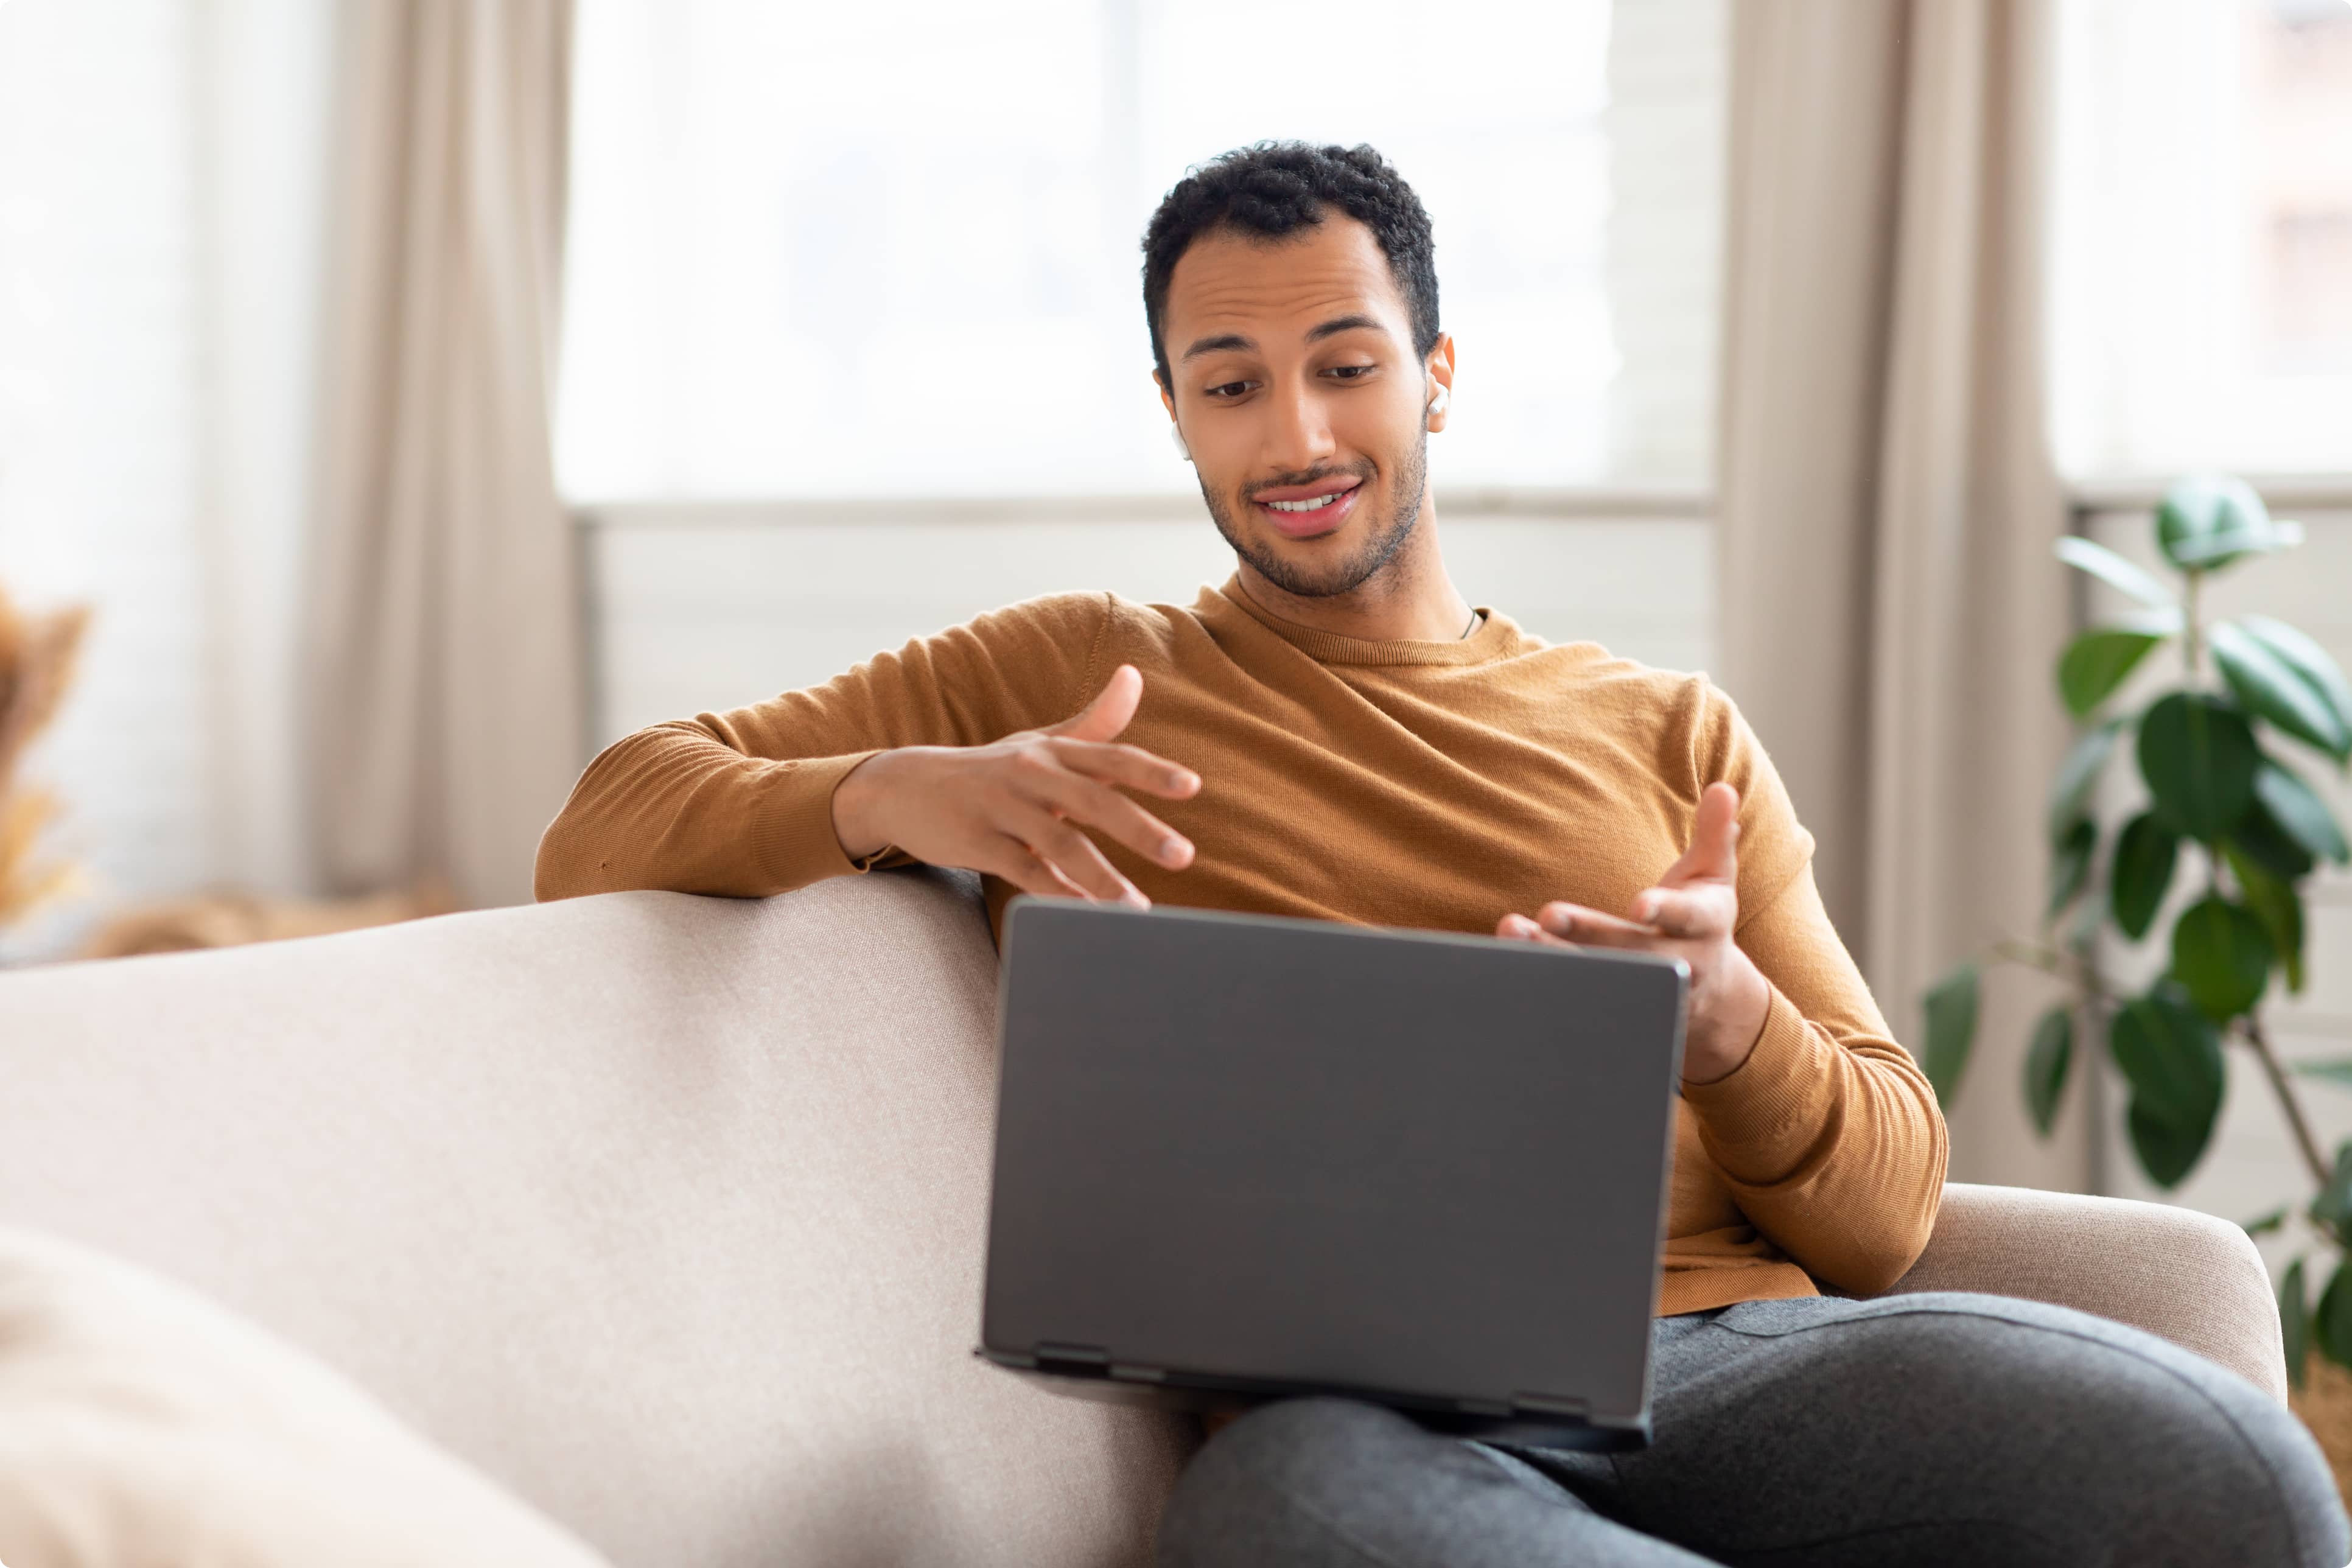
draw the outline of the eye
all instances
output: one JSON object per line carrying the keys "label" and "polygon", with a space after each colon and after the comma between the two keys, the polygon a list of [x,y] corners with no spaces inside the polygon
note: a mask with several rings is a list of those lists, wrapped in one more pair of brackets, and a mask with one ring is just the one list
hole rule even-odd
{"label": "eye", "polygon": [[1212,398],[1230,399],[1240,396],[1249,390],[1250,384],[1247,381],[1235,381],[1205,388],[1204,395]]}
{"label": "eye", "polygon": [[1370,373],[1376,367],[1368,364],[1364,365],[1341,365],[1329,367],[1325,374],[1343,382],[1360,379]]}

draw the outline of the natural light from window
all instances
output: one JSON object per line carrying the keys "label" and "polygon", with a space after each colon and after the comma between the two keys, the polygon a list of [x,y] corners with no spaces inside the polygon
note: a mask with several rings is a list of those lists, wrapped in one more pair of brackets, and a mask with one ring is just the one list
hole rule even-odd
{"label": "natural light from window", "polygon": [[2213,466],[2256,473],[2352,473],[2352,7],[2340,0],[2072,0],[2063,13],[2056,245],[2056,437],[2062,465],[2075,479],[2162,474]]}
{"label": "natural light from window", "polygon": [[1440,479],[1494,486],[1705,485],[1711,424],[1720,134],[1722,0],[1650,0],[1612,12],[1608,0],[1524,0],[1462,6],[1360,0],[1348,9],[1350,47],[1333,54],[1328,5],[1292,0],[1051,0],[809,7],[712,0],[582,0],[558,469],[575,500],[1181,493],[1193,481],[1171,450],[1153,389],[1139,298],[1138,238],[1152,206],[1189,163],[1262,137],[1373,142],[1415,184],[1435,219],[1444,322],[1461,342],[1455,423],[1432,447]]}

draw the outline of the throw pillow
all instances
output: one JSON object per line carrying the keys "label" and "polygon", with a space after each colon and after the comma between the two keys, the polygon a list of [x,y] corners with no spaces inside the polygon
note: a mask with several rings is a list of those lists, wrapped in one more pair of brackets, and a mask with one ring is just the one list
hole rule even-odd
{"label": "throw pillow", "polygon": [[10,1568],[598,1568],[598,1555],[469,1467],[419,1437],[337,1372],[187,1289],[126,1262],[50,1237],[0,1226],[0,1563]]}

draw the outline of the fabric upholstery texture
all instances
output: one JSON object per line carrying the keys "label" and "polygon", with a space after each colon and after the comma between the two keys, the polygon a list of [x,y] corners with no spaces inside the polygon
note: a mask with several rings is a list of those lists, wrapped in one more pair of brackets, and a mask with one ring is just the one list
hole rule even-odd
{"label": "fabric upholstery texture", "polygon": [[294,942],[17,973],[0,979],[0,1222],[68,1236],[162,1269],[310,1351],[623,1564],[1127,1564],[1145,1562],[1159,1505],[1195,1431],[1191,1421],[1055,1397],[975,1360],[993,1093],[993,952],[974,889],[895,873],[760,903],[645,893],[474,914]]}
{"label": "fabric upholstery texture", "polygon": [[2211,1215],[2168,1205],[2017,1188],[1948,1184],[1936,1232],[1925,1254],[1891,1292],[1969,1291],[2012,1295],[2066,1306],[2137,1326],[2230,1368],[2284,1403],[2288,1395],[2280,1322],[2267,1272],[2252,1240],[2240,1226]]}
{"label": "fabric upholstery texture", "polygon": [[48,1237],[0,1228],[0,1558],[16,1568],[593,1568],[602,1561],[583,1545],[399,1423],[344,1378],[182,1287],[109,1256]]}
{"label": "fabric upholstery texture", "polygon": [[[96,1246],[175,1277],[340,1369],[404,1418],[623,1563],[1139,1564],[1195,1428],[1186,1420],[1057,1398],[975,1362],[993,1075],[994,956],[974,885],[929,872],[835,879],[764,903],[635,892],[463,915],[299,942],[0,975],[0,1221]],[[1899,1288],[1994,1290],[2077,1306],[2150,1329],[2278,1391],[2277,1321],[2252,1248],[2223,1224],[2149,1205],[1952,1186],[1930,1248]]]}

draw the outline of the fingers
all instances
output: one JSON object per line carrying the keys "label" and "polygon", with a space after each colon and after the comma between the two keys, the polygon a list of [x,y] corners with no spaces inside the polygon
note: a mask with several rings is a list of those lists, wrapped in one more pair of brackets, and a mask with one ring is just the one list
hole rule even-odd
{"label": "fingers", "polygon": [[1567,950],[1576,949],[1579,944],[1556,936],[1546,931],[1535,921],[1521,914],[1507,914],[1498,923],[1496,935],[1503,938],[1524,941],[1531,943]]}
{"label": "fingers", "polygon": [[1685,940],[1709,939],[1729,934],[1736,910],[1736,898],[1727,885],[1710,879],[1699,885],[1683,889],[1657,888],[1647,890],[1634,900],[1631,910],[1635,920],[1668,936]]}
{"label": "fingers", "polygon": [[1557,900],[1540,908],[1536,918],[1540,928],[1553,934],[1580,941],[1597,940],[1603,936],[1631,937],[1635,936],[1654,937],[1657,933],[1645,926],[1588,907]]}
{"label": "fingers", "polygon": [[995,836],[991,852],[976,857],[971,868],[1002,879],[1021,891],[1040,897],[1087,900],[1087,892],[1031,852],[1027,846],[1009,836]]}
{"label": "fingers", "polygon": [[1500,938],[1524,941],[1538,944],[1572,949],[1576,944],[1567,942],[1546,931],[1534,921],[1523,915],[1513,913],[1505,915],[1498,922],[1496,935]]}
{"label": "fingers", "polygon": [[1154,860],[1176,873],[1192,864],[1192,841],[1112,788],[1074,773],[1053,786],[1045,805],[1076,822],[1100,830],[1148,860]]}
{"label": "fingers", "polygon": [[1729,784],[1718,781],[1708,785],[1703,793],[1696,815],[1690,845],[1660,880],[1663,887],[1678,887],[1694,880],[1736,881],[1738,792]]}
{"label": "fingers", "polygon": [[1118,790],[1072,771],[1064,769],[1034,778],[1030,803],[1105,833],[1143,857],[1172,870],[1190,865],[1195,851],[1191,842]]}
{"label": "fingers", "polygon": [[1557,900],[1543,907],[1536,918],[1540,930],[1573,945],[1613,948],[1631,951],[1656,951],[1675,940],[1652,926],[1639,924],[1580,905]]}
{"label": "fingers", "polygon": [[1034,857],[1077,888],[1083,895],[1106,902],[1123,902],[1137,908],[1150,908],[1150,900],[1111,864],[1094,842],[1065,818],[1040,808],[1015,828],[1015,833]]}
{"label": "fingers", "polygon": [[1115,670],[1100,692],[1076,716],[1045,730],[1046,734],[1099,742],[1113,741],[1133,718],[1141,695],[1142,679],[1134,666],[1123,664]]}
{"label": "fingers", "polygon": [[1202,780],[1192,772],[1134,745],[1084,741],[1058,735],[1050,742],[1055,755],[1066,767],[1093,778],[1171,799],[1187,799],[1199,791]]}

